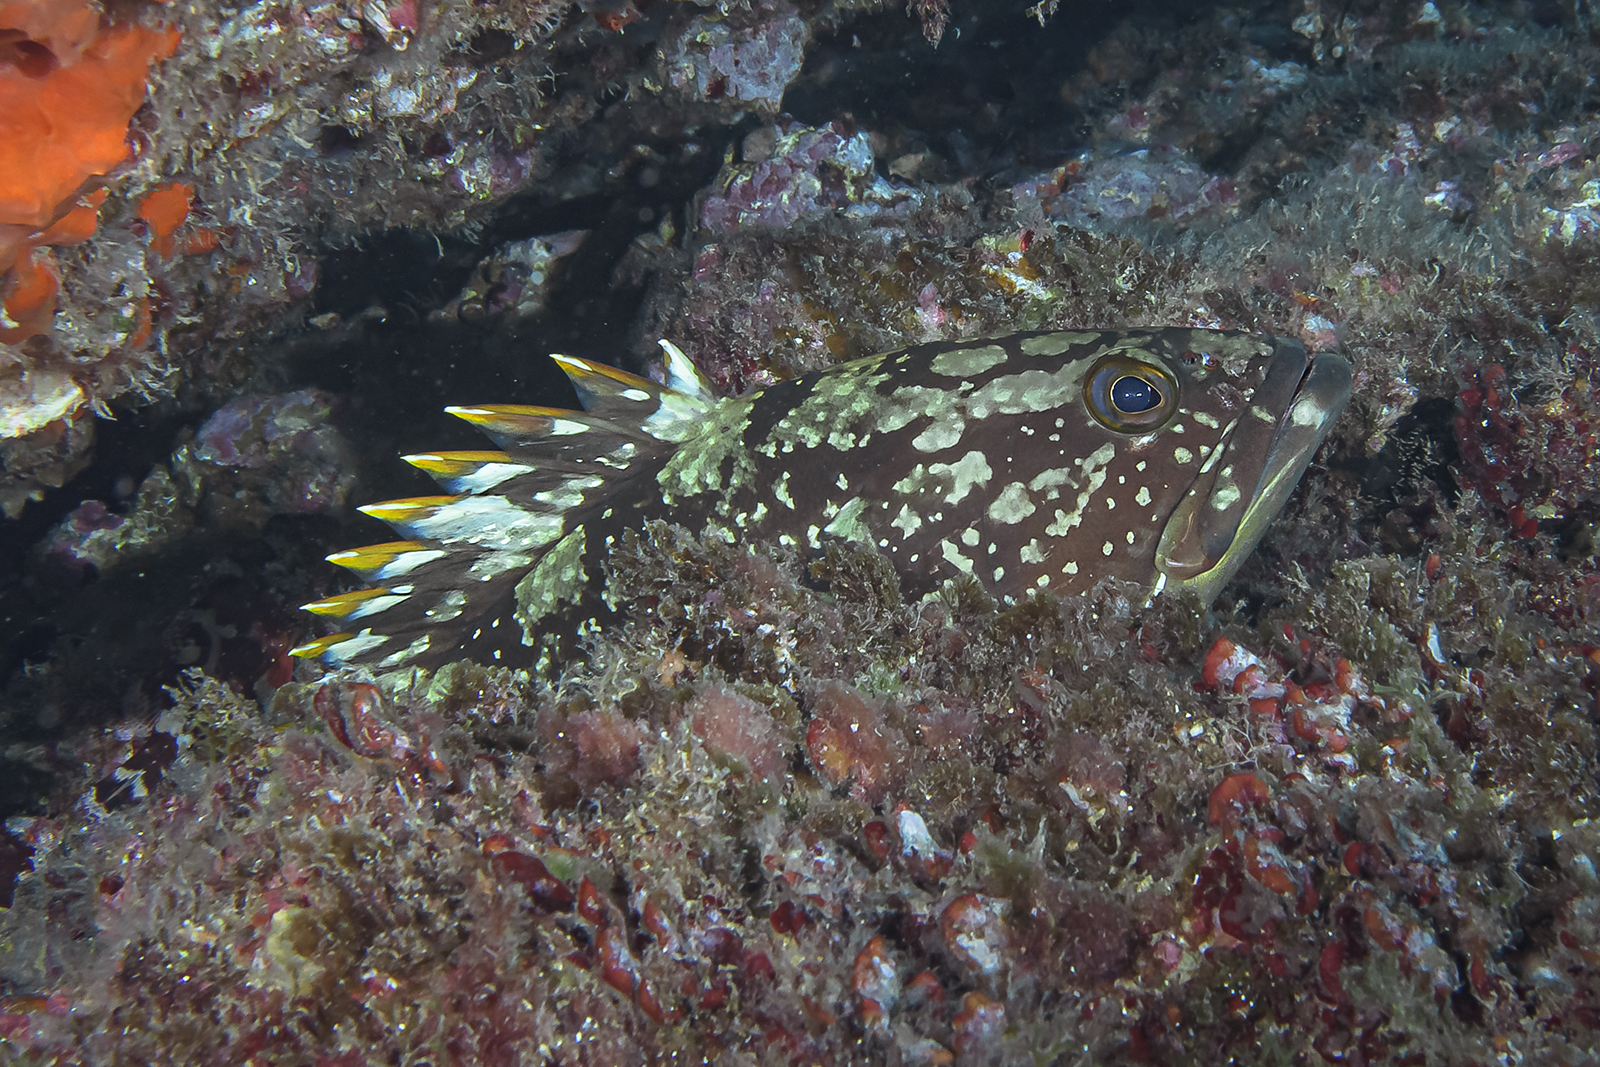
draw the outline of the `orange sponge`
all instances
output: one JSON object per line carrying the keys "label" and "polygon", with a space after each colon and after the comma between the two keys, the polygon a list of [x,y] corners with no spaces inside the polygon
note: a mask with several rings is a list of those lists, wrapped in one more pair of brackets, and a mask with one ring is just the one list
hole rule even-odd
{"label": "orange sponge", "polygon": [[48,329],[56,308],[59,274],[52,256],[45,248],[78,244],[92,236],[97,228],[99,208],[106,198],[106,190],[102,189],[79,200],[77,205],[44,230],[30,233],[26,227],[0,226],[0,293],[5,296],[0,308],[5,314],[0,320],[0,343],[14,343]]}
{"label": "orange sponge", "polygon": [[35,235],[31,242],[38,245],[62,246],[78,244],[93,236],[97,229],[99,208],[106,198],[108,192],[104,189],[99,189],[85,197],[48,227]]}
{"label": "orange sponge", "polygon": [[149,229],[152,248],[164,258],[171,257],[174,245],[173,233],[188,216],[194,190],[192,186],[180,183],[170,183],[151,192],[141,199],[137,212],[138,217],[145,222]]}
{"label": "orange sponge", "polygon": [[51,66],[41,77],[31,74],[28,64],[0,66],[0,223],[44,228],[54,222],[59,207],[76,195],[90,178],[108,173],[128,156],[127,125],[143,100],[149,63],[170,56],[178,41],[178,32],[138,27],[105,29],[70,65]]}
{"label": "orange sponge", "polygon": [[[83,0],[0,0],[0,312],[0,343],[13,343],[48,329],[55,310],[60,275],[49,247],[80,243],[94,234],[104,189],[82,196],[84,188],[128,158],[127,125],[144,99],[148,65],[172,54],[180,36],[174,31],[141,27],[100,27],[98,11]],[[171,227],[147,218],[157,240],[171,244]]]}
{"label": "orange sponge", "polygon": [[0,321],[0,342],[15,343],[47,329],[55,311],[60,276],[52,254],[47,250],[34,250],[17,264],[11,275],[11,283],[3,304],[4,319]]}
{"label": "orange sponge", "polygon": [[41,74],[52,65],[74,63],[88,45],[94,41],[99,27],[99,14],[83,0],[0,0],[0,59],[26,69],[35,67]]}

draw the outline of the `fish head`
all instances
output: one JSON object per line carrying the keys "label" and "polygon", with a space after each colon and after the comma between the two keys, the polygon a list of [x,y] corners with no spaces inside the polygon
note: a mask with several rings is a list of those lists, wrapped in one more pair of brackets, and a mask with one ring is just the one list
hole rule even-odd
{"label": "fish head", "polygon": [[1298,341],[1208,330],[1169,329],[1130,333],[1085,355],[1076,419],[1066,422],[1078,435],[1071,507],[1058,509],[1045,532],[1063,540],[1051,554],[1063,565],[1047,584],[1055,592],[1079,592],[1099,578],[1112,576],[1149,584],[1152,593],[1190,589],[1208,603],[1240,567],[1283,506],[1350,396],[1350,364],[1336,352],[1310,356]]}
{"label": "fish head", "polygon": [[1292,493],[1317,450],[1348,402],[1353,387],[1350,363],[1334,351],[1310,355],[1298,340],[1275,338],[1270,352],[1259,355],[1245,365],[1243,388],[1212,370],[1203,379],[1195,371],[1206,367],[1205,353],[1186,353],[1179,359],[1188,371],[1195,412],[1221,406],[1237,415],[1209,464],[1195,479],[1165,524],[1157,550],[1156,567],[1169,589],[1192,589],[1204,603],[1212,600],[1255,548]]}

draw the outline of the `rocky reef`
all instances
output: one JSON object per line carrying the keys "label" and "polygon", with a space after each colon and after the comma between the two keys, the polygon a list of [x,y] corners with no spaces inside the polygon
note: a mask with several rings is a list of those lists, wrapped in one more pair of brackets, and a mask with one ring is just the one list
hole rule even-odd
{"label": "rocky reef", "polygon": [[[15,504],[85,463],[95,402],[166,390],[135,478],[68,496],[0,590],[7,619],[32,619],[0,694],[8,782],[0,847],[0,1063],[395,1063],[1600,1064],[1600,605],[1596,281],[1600,276],[1600,55],[1591,5],[1301,2],[1088,15],[1068,3],[995,11],[986,6],[483,5],[140,7],[45,25],[30,4],[0,10],[20,45],[0,60],[44,82],[114,54],[141,133],[139,162],[92,163],[21,235],[5,292],[18,374],[42,414],[54,367],[78,394],[60,411],[0,443]],[[291,665],[284,651],[310,629],[287,606],[340,588],[318,554],[370,539],[347,509],[399,483],[384,450],[439,445],[394,413],[438,405],[447,362],[485,370],[507,351],[563,346],[649,372],[656,337],[672,338],[728,393],[908,343],[1031,328],[1151,324],[1258,329],[1348,353],[1358,372],[1352,404],[1262,546],[1213,606],[1103,584],[1085,598],[1000,605],[959,581],[919,601],[878,553],[835,547],[817,558],[653,524],[614,550],[609,591],[627,615],[550,676],[470,664],[380,677]],[[361,239],[387,226],[429,231],[442,278],[408,326],[331,291]],[[141,355],[80,325],[121,307]],[[506,401],[561,402],[540,382],[515,380]],[[90,283],[113,260],[124,266],[118,305]],[[668,190],[649,210],[620,190]],[[234,95],[196,111],[202,84]]]}
{"label": "rocky reef", "polygon": [[1188,603],[1140,611],[1118,590],[1001,610],[970,588],[909,605],[879,555],[838,550],[808,569],[791,556],[653,527],[618,555],[614,589],[635,615],[553,686],[469,665],[377,681],[339,676],[282,685],[267,711],[198,673],[173,690],[173,707],[128,738],[85,741],[84,765],[110,768],[74,813],[12,821],[7,974],[20,987],[0,1021],[20,1062],[202,1062],[227,1039],[227,1062],[383,1062],[436,1054],[449,1062],[653,1062],[671,1056],[811,1062],[1238,1062],[1491,1063],[1511,1048],[1534,1062],[1586,1063],[1596,1027],[1594,753],[1598,664],[1591,631],[1555,621],[1528,596],[1563,576],[1456,514],[1438,514],[1427,531],[1441,552],[1411,563],[1380,554],[1339,563],[1311,582],[1298,567],[1254,623],[1205,619]]}

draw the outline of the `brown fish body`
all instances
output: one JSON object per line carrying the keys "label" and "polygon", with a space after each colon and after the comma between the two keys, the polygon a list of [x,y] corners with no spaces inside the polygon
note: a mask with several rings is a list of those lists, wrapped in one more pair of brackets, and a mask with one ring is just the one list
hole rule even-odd
{"label": "brown fish body", "polygon": [[738,398],[713,399],[681,354],[670,348],[666,388],[593,363],[558,356],[585,400],[585,414],[508,406],[455,410],[496,438],[504,451],[407,457],[457,494],[370,507],[411,540],[330,557],[380,584],[308,606],[313,612],[373,624],[306,645],[300,652],[335,661],[393,666],[446,661],[469,651],[484,659],[525,656],[552,625],[570,626],[574,608],[596,603],[609,550],[626,531],[660,518],[734,542],[768,540],[813,552],[833,540],[873,546],[894,564],[908,592],[922,593],[965,574],[999,597],[1013,600],[1036,590],[1075,595],[1108,576],[1138,582],[1157,592],[1176,583],[1192,585],[1209,599],[1232,574],[1284,501],[1349,395],[1349,366],[1335,354],[1309,359],[1298,343],[1229,332],[1173,328],[1135,331],[1025,333],[981,341],[931,344],[844,364]]}

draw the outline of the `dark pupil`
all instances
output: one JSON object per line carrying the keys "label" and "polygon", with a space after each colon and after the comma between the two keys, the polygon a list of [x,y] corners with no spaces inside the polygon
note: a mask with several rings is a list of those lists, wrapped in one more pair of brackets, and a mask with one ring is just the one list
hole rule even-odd
{"label": "dark pupil", "polygon": [[1160,393],[1147,381],[1134,375],[1123,375],[1112,384],[1110,391],[1111,402],[1118,411],[1129,414],[1141,413],[1155,407],[1160,401]]}

